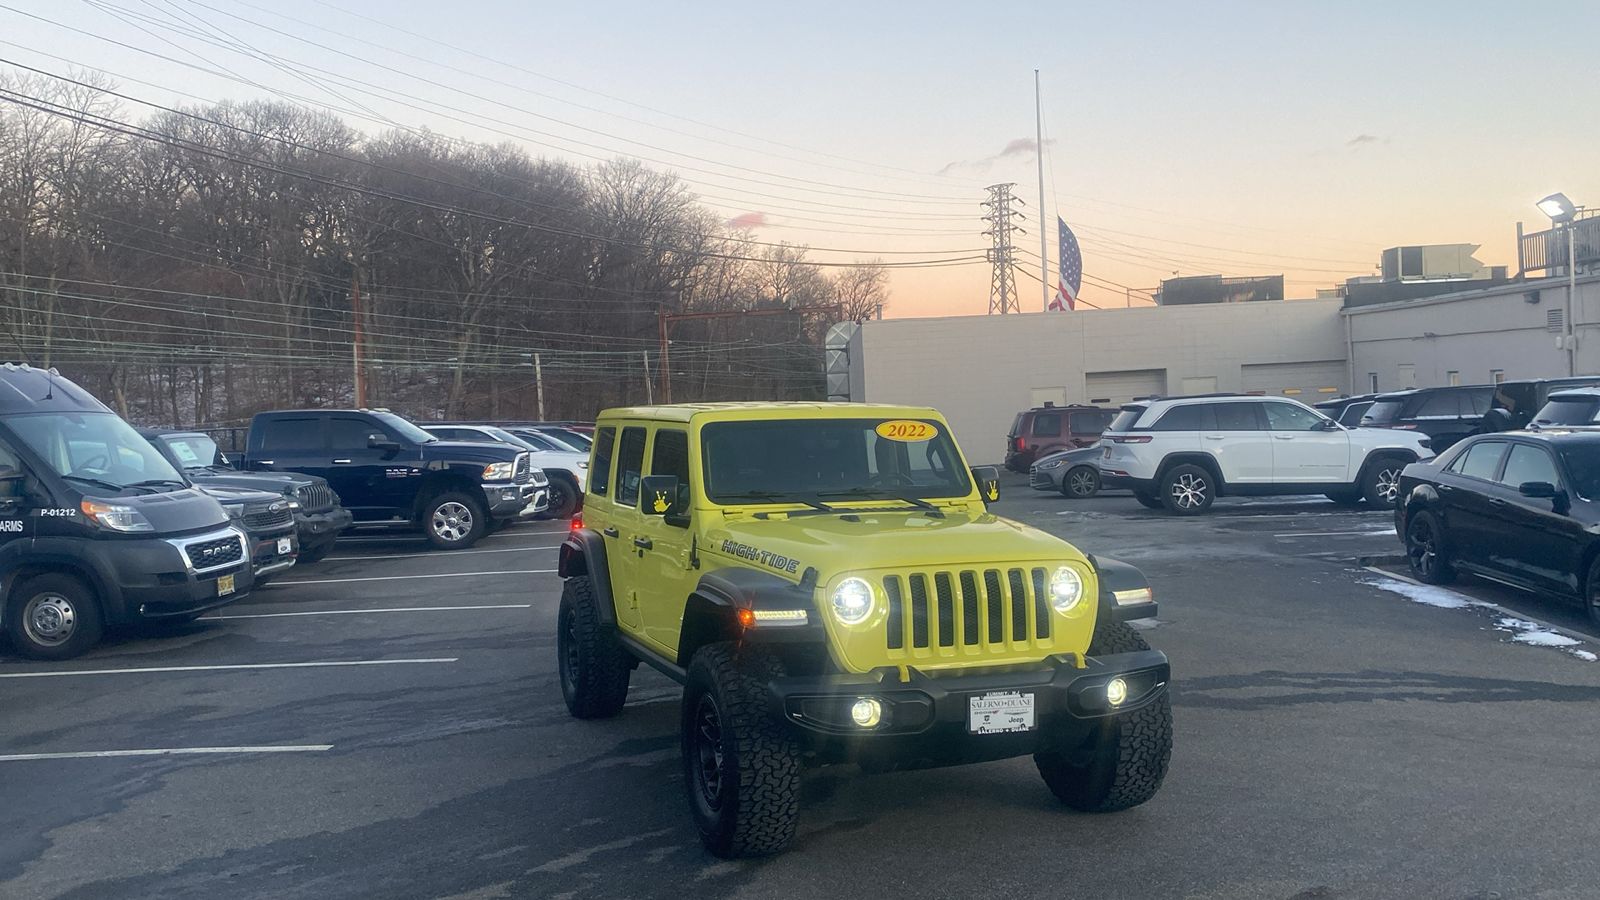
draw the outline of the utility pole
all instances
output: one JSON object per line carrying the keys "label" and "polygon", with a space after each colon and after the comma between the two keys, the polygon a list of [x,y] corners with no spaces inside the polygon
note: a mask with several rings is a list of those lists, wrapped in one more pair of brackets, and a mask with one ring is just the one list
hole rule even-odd
{"label": "utility pole", "polygon": [[1049,264],[1046,245],[1047,233],[1045,214],[1045,197],[1043,155],[1042,118],[1042,101],[1040,91],[1040,71],[1036,67],[1035,72],[1036,104],[1036,154],[1039,186],[1038,225],[1040,232],[1041,285],[1043,296],[1041,311],[1048,312],[1050,307],[1050,294],[1048,268]]}
{"label": "utility pole", "polygon": [[538,411],[539,421],[546,421],[545,396],[541,357],[539,353],[534,353],[534,363],[536,378]]}
{"label": "utility pole", "polygon": [[991,294],[989,308],[989,314],[1020,312],[1013,267],[1013,248],[1011,234],[1023,230],[1012,222],[1014,214],[1011,205],[1016,198],[1011,193],[1012,183],[989,185],[989,199],[982,204],[990,212],[982,219],[991,225],[983,234],[992,238],[994,244],[985,254],[992,267]]}
{"label": "utility pole", "polygon": [[643,360],[644,376],[645,383],[647,390],[647,405],[654,405],[653,386],[649,370],[648,351],[641,351]]}
{"label": "utility pole", "polygon": [[352,344],[353,378],[353,397],[355,408],[361,409],[366,407],[365,394],[365,383],[362,360],[362,345],[363,341],[361,305],[358,276],[352,282],[353,339]]}

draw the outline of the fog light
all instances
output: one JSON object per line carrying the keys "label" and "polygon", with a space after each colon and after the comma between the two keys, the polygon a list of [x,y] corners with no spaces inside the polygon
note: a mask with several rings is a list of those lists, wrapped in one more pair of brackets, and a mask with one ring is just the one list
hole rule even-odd
{"label": "fog light", "polygon": [[852,718],[857,725],[863,728],[871,728],[876,726],[880,723],[882,716],[882,706],[876,698],[861,698],[854,703],[851,710]]}
{"label": "fog light", "polygon": [[1127,684],[1121,677],[1112,679],[1107,685],[1106,696],[1108,704],[1113,707],[1119,707],[1127,698]]}

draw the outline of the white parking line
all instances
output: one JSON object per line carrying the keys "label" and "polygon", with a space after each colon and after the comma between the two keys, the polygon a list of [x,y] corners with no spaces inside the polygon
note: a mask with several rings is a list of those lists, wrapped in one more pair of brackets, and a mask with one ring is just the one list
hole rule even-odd
{"label": "white parking line", "polygon": [[352,578],[308,580],[289,580],[275,582],[281,585],[304,584],[329,584],[434,578],[452,578],[509,575],[557,573],[558,569],[538,569],[534,570],[511,570],[461,573],[448,573],[390,576],[379,576]]}
{"label": "white parking line", "polygon": [[[408,531],[397,530],[391,535],[369,534],[365,533],[337,538],[339,543],[356,542],[413,542],[420,543],[426,541],[423,537]],[[522,529],[483,536],[480,540],[499,540],[511,537],[538,535],[565,535],[571,532],[571,528],[565,527],[557,530],[528,530]]]}
{"label": "white parking line", "polygon": [[177,672],[253,670],[300,668],[452,663],[457,662],[460,658],[416,658],[412,659],[393,659],[288,663],[209,665],[129,668],[116,669],[66,670],[11,673],[0,673],[0,679],[122,674],[166,673]]}
{"label": "white parking line", "polygon": [[1397,531],[1391,528],[1386,530],[1353,531],[1337,532],[1307,532],[1274,534],[1273,536],[1278,538],[1293,537],[1353,536],[1397,536]]}
{"label": "white parking line", "polygon": [[[393,554],[378,554],[354,556],[326,557],[323,561],[353,561],[431,557],[440,559],[440,554],[436,552],[425,552],[423,553]],[[452,551],[448,553],[449,557],[477,554],[504,553],[534,551],[558,550],[561,545],[540,545],[538,546],[481,550],[468,550]]]}
{"label": "white parking line", "polygon": [[317,752],[330,750],[333,745],[281,745],[277,746],[203,747],[67,752],[0,755],[0,762],[94,758],[224,754]]}
{"label": "white parking line", "polygon": [[352,609],[234,615],[206,616],[200,617],[199,621],[242,619],[254,619],[280,617],[293,617],[379,613],[430,612],[445,611],[472,610],[529,609],[533,604],[504,604],[502,605],[476,605],[404,608]]}

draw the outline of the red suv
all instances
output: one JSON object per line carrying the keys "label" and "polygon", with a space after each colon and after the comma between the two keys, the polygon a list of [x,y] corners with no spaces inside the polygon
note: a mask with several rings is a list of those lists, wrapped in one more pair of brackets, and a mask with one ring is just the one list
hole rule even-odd
{"label": "red suv", "polygon": [[1075,405],[1060,407],[1047,402],[1044,406],[1018,413],[1008,436],[1005,466],[1013,471],[1026,473],[1036,459],[1059,450],[1087,447],[1096,444],[1118,411],[1091,406]]}

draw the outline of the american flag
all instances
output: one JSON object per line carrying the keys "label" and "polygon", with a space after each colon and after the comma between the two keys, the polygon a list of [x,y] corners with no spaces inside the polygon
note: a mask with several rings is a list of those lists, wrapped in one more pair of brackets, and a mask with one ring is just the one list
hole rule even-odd
{"label": "american flag", "polygon": [[1058,289],[1048,308],[1051,311],[1061,311],[1074,310],[1082,279],[1082,258],[1078,243],[1073,233],[1063,220],[1058,216],[1059,253],[1058,272],[1059,281]]}

